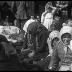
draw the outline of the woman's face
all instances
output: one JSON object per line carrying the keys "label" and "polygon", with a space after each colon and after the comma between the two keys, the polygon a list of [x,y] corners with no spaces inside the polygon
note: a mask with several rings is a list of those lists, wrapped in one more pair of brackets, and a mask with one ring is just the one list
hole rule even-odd
{"label": "woman's face", "polygon": [[70,44],[71,36],[70,34],[67,34],[63,36],[62,40],[65,45],[69,45]]}

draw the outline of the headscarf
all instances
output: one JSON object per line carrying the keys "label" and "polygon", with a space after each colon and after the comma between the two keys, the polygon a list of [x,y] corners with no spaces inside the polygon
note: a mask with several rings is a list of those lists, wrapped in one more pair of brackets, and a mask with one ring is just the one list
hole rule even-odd
{"label": "headscarf", "polygon": [[60,31],[60,32],[59,36],[61,41],[62,41],[61,38],[63,34],[68,33],[72,36],[72,27],[68,26],[66,26],[62,27],[62,29]]}
{"label": "headscarf", "polygon": [[53,39],[55,38],[59,38],[59,31],[54,30],[54,31],[51,32],[48,39],[47,40],[47,41],[49,48],[50,55],[52,56],[53,50],[51,44]]}
{"label": "headscarf", "polygon": [[52,41],[55,37],[59,38],[59,31],[54,30],[54,31],[51,32],[49,36],[50,40]]}

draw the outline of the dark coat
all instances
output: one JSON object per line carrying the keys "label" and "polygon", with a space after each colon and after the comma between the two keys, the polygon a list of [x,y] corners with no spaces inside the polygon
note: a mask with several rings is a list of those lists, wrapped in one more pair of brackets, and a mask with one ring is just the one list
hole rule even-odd
{"label": "dark coat", "polygon": [[[35,51],[36,56],[35,54],[34,57],[35,61],[37,59],[41,59],[41,58],[46,56],[47,54],[48,56],[49,51],[48,50],[47,39],[49,35],[49,33],[45,26],[44,26],[38,22],[34,22],[30,24],[27,29],[28,33],[32,35],[33,39],[32,38],[33,42],[34,46],[33,44]],[[37,48],[36,44],[38,43],[38,47],[40,48]],[[36,36],[38,41],[37,43],[36,41]]]}
{"label": "dark coat", "polygon": [[49,33],[47,29],[41,24],[38,22],[34,22],[30,24],[27,29],[28,33],[32,35],[34,39],[33,39],[35,43],[35,39],[37,35],[38,42],[38,46],[39,44],[40,49],[36,50],[40,52],[41,51],[45,51],[45,49],[47,46],[47,40]]}

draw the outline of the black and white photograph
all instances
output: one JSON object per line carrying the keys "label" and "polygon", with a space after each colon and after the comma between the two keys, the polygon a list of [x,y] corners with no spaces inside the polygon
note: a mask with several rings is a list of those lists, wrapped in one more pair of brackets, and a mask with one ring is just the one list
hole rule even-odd
{"label": "black and white photograph", "polygon": [[18,0],[20,1],[0,1],[0,71],[72,71],[72,1],[54,1],[56,0],[51,1],[47,0],[39,1],[22,1]]}

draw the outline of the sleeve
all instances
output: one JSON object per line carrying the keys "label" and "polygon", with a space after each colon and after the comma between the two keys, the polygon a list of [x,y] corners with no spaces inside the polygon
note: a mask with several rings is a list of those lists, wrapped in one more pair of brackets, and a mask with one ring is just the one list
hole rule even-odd
{"label": "sleeve", "polygon": [[48,37],[47,42],[49,50],[49,54],[52,55],[53,51],[51,46],[51,42],[49,38]]}
{"label": "sleeve", "polygon": [[42,13],[41,19],[41,23],[42,25],[44,21],[44,17]]}
{"label": "sleeve", "polygon": [[27,31],[27,21],[24,25],[23,29],[26,33]]}
{"label": "sleeve", "polygon": [[57,70],[59,65],[59,60],[60,60],[58,56],[57,50],[56,48],[53,52],[53,55],[51,56],[51,60],[48,68],[53,70]]}

